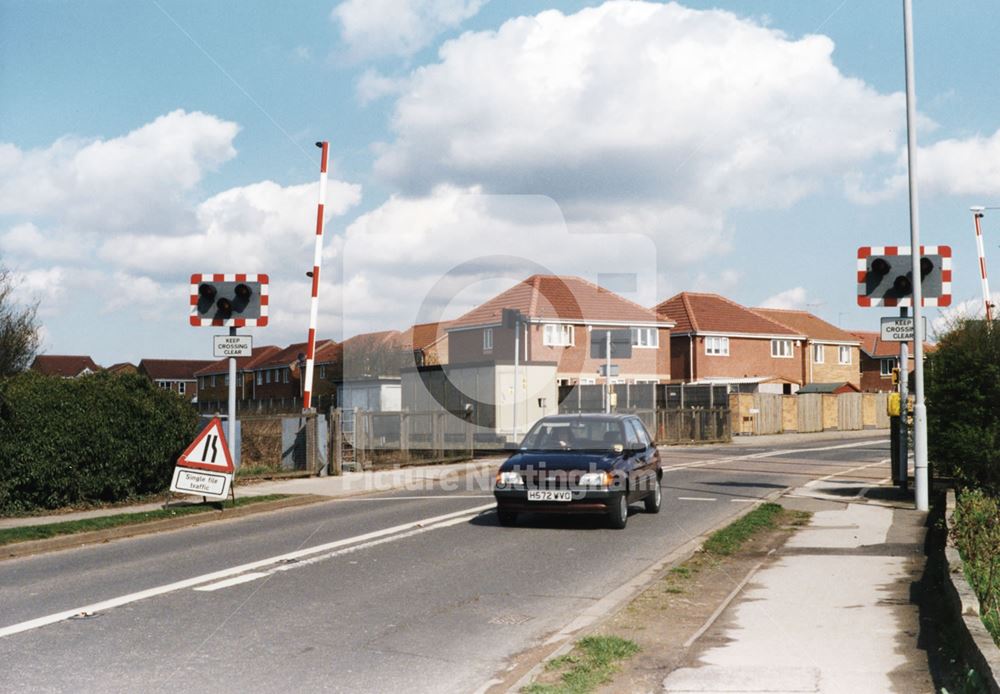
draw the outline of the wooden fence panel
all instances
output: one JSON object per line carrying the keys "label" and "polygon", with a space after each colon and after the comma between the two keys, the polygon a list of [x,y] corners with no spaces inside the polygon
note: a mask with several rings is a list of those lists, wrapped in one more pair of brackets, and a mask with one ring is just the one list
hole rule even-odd
{"label": "wooden fence panel", "polygon": [[802,433],[813,432],[818,432],[823,430],[822,406],[822,395],[816,393],[808,394],[797,394],[798,404],[798,431]]}
{"label": "wooden fence panel", "polygon": [[782,432],[782,396],[778,394],[754,393],[754,400],[754,423],[754,433],[758,435],[765,434],[774,434]]}
{"label": "wooden fence panel", "polygon": [[837,427],[839,431],[856,430],[860,430],[863,428],[862,407],[862,393],[842,393],[838,395],[837,403],[838,411],[838,422]]}

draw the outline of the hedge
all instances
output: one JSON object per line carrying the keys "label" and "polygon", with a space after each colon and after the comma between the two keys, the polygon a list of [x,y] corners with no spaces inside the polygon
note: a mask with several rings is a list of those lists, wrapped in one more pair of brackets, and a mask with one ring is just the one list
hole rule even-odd
{"label": "hedge", "polygon": [[31,371],[0,381],[0,514],[8,515],[69,506],[121,501],[168,489],[175,460],[197,433],[197,414],[191,404],[172,392],[155,387],[147,378],[136,374],[113,375],[104,373],[72,379],[44,376]]}
{"label": "hedge", "polygon": [[1000,495],[1000,321],[995,321],[991,329],[984,321],[967,320],[958,324],[941,338],[935,351],[929,355],[927,362],[927,407],[929,455],[940,473],[954,477],[961,487],[979,488],[995,496]]}

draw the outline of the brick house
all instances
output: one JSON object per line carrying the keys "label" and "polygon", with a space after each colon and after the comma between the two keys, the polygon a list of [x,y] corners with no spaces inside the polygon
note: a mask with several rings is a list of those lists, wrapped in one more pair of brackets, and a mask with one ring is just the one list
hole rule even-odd
{"label": "brick house", "polygon": [[[860,351],[861,389],[865,392],[888,392],[894,390],[892,382],[892,370],[899,365],[899,342],[882,340],[880,332],[860,331],[850,331],[860,342]],[[911,340],[908,344],[908,356],[907,373],[912,374],[914,367],[913,342]],[[934,350],[934,345],[924,342],[924,354]]]}
{"label": "brick house", "polygon": [[[223,358],[194,373],[198,380],[199,404],[220,410],[226,408],[228,403],[229,369],[229,358]],[[279,352],[280,348],[276,346],[253,347],[251,357],[237,357],[236,362],[237,371],[236,392],[237,401],[252,400],[253,396],[254,374],[249,370],[256,364]]]}
{"label": "brick house", "polygon": [[148,378],[160,388],[170,390],[193,401],[197,401],[198,393],[198,382],[194,373],[214,363],[209,360],[150,359],[142,359],[138,366],[138,372]]}
{"label": "brick house", "polygon": [[[293,344],[270,353],[245,368],[252,378],[251,399],[260,403],[282,403],[292,408],[296,399],[301,403],[304,383],[301,378],[299,365],[300,357],[304,360],[307,347],[307,342]],[[334,390],[326,366],[335,350],[337,343],[329,339],[316,341],[314,358],[313,397],[318,408],[325,406],[329,401]]]}
{"label": "brick house", "polygon": [[90,356],[84,355],[37,355],[29,368],[45,375],[73,378],[98,372],[102,368],[94,362]]}
{"label": "brick house", "polygon": [[521,363],[555,363],[558,384],[568,385],[605,382],[599,371],[605,360],[591,357],[590,334],[593,329],[619,329],[632,331],[632,358],[616,358],[612,361],[619,366],[619,375],[611,380],[618,383],[663,382],[670,380],[670,331],[674,323],[670,318],[658,318],[655,312],[628,300],[611,291],[577,277],[565,276],[533,275],[465,314],[447,326],[448,364],[512,363],[514,356],[514,330],[502,326],[502,309],[517,309],[522,315],[519,359]]}
{"label": "brick house", "polygon": [[671,372],[678,379],[687,382],[732,382],[745,384],[763,391],[793,393],[803,382],[803,352],[807,336],[800,331],[777,322],[717,294],[682,292],[660,303],[654,310],[663,319],[675,322],[670,339]]}
{"label": "brick house", "polygon": [[403,333],[403,342],[413,351],[413,365],[419,366],[442,365],[449,363],[448,339],[447,331],[454,321],[440,321],[413,325]]}
{"label": "brick house", "polygon": [[861,379],[860,360],[860,342],[858,338],[806,311],[763,308],[754,308],[753,311],[806,336],[802,357],[801,379],[804,384],[825,383],[831,384],[848,383],[860,388]]}

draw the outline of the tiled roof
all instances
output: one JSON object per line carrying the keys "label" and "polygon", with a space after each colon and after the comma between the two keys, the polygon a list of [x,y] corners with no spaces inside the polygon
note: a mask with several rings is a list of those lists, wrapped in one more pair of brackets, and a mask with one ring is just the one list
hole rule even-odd
{"label": "tiled roof", "polygon": [[414,325],[402,334],[404,343],[415,350],[420,349],[424,349],[434,344],[446,336],[446,331],[452,325],[453,321],[441,321]]}
{"label": "tiled roof", "polygon": [[152,359],[142,359],[139,364],[139,371],[145,373],[151,380],[194,380],[195,372],[212,364],[211,360]]}
{"label": "tiled roof", "polygon": [[[305,354],[308,346],[306,342],[292,344],[270,353],[245,368],[249,370],[268,368],[287,367],[296,365],[299,354]],[[328,356],[333,350],[337,344],[332,339],[316,340],[315,346],[314,361],[319,362]]]}
{"label": "tiled roof", "polygon": [[533,275],[465,314],[453,322],[447,329],[499,323],[503,309],[507,308],[520,310],[527,317],[537,319],[554,319],[584,321],[607,321],[645,323],[657,322],[656,313],[622,297],[611,291],[577,277],[567,276]]}
{"label": "tiled roof", "polygon": [[[852,335],[861,342],[861,350],[873,359],[899,357],[899,342],[881,340],[881,332],[867,331],[850,331]],[[924,342],[924,352],[928,353],[937,349],[934,344]],[[907,341],[909,350],[908,355],[912,360],[914,345],[913,341]]]}
{"label": "tiled roof", "polygon": [[134,373],[138,367],[130,362],[119,362],[107,367],[106,371],[113,373],[129,372]]}
{"label": "tiled roof", "polygon": [[768,308],[754,308],[753,311],[769,319],[782,324],[814,341],[858,342],[858,338],[851,334],[829,323],[806,311]]}
{"label": "tiled roof", "polygon": [[[237,371],[241,371],[249,369],[261,361],[280,351],[280,348],[272,345],[264,346],[254,347],[250,357],[236,357],[236,363]],[[195,376],[203,376],[210,375],[227,374],[229,370],[229,358],[225,357],[196,372]]]}
{"label": "tiled roof", "polygon": [[656,306],[654,310],[660,316],[673,320],[676,324],[673,330],[677,333],[704,333],[785,335],[792,337],[804,337],[803,333],[781,324],[717,294],[681,292]]}
{"label": "tiled roof", "polygon": [[30,368],[46,375],[66,377],[76,377],[88,369],[92,372],[96,372],[101,369],[90,356],[66,355],[38,355],[34,359]]}

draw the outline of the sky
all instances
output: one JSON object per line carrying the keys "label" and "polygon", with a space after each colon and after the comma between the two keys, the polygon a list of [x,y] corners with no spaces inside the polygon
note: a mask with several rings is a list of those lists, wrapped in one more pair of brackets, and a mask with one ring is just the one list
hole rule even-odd
{"label": "sky", "polygon": [[[544,2],[519,0],[309,0],[293,3],[154,0],[38,1],[0,0],[0,264],[12,271],[24,304],[37,301],[45,354],[89,354],[102,365],[148,358],[212,359],[212,329],[188,325],[189,276],[205,272],[267,273],[270,277],[270,324],[248,330],[257,345],[304,342],[308,329],[319,171],[318,140],[330,141],[331,162],[320,291],[319,336],[336,339],[457,315],[535,271],[590,278],[635,273],[623,295],[650,307],[680,291],[717,292],[745,305],[806,309],[846,329],[873,330],[891,310],[856,306],[855,257],[859,245],[909,245],[902,3],[847,0],[704,2]],[[990,0],[936,3],[916,1],[914,14],[920,226],[924,245],[951,245],[954,255],[953,308],[926,312],[938,328],[956,313],[983,312],[971,205],[1000,206],[1000,93],[993,83],[1000,58],[1000,6]],[[1000,272],[1000,211],[982,219],[987,257]]]}

